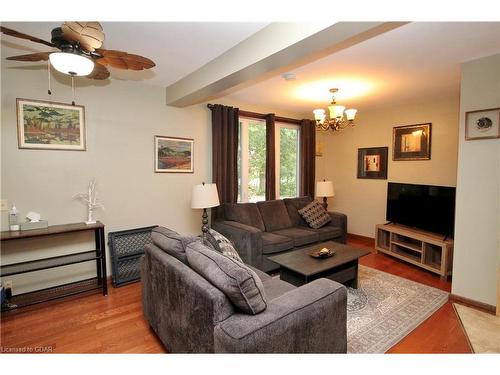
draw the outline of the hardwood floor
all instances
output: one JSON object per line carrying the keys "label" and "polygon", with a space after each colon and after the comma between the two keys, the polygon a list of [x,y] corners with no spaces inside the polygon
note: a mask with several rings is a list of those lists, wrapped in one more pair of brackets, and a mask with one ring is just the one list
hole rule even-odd
{"label": "hardwood floor", "polygon": [[[164,347],[143,318],[140,283],[135,283],[119,288],[110,287],[108,297],[97,294],[75,297],[3,314],[0,321],[1,339],[1,353],[24,348],[28,350],[62,353],[165,353]],[[447,303],[389,351],[389,353],[471,353],[467,340],[451,303]],[[447,291],[451,291],[451,281],[440,281],[438,276],[385,255],[372,253],[362,258],[360,263],[373,268]],[[352,237],[348,240],[350,245],[373,249],[373,241]]]}

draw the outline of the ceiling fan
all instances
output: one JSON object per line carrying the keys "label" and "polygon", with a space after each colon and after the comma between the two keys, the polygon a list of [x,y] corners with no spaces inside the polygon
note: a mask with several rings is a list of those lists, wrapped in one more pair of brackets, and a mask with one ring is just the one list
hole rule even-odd
{"label": "ceiling fan", "polygon": [[108,50],[101,48],[104,40],[104,32],[99,22],[76,22],[64,22],[61,27],[54,28],[51,32],[51,42],[1,26],[0,31],[7,35],[31,41],[55,48],[60,51],[39,52],[30,54],[7,57],[8,60],[32,62],[49,60],[51,65],[57,70],[71,76],[85,76],[92,79],[101,80],[107,79],[110,75],[108,66],[119,69],[139,70],[150,69],[156,65],[153,61],[142,56],[121,51],[113,50]]}

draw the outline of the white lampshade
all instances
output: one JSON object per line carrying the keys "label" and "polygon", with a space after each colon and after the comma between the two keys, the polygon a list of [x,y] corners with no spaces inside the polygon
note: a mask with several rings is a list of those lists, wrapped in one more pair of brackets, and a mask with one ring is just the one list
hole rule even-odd
{"label": "white lampshade", "polygon": [[357,109],[346,109],[345,112],[347,120],[352,121],[354,120],[357,112]]}
{"label": "white lampshade", "polygon": [[315,118],[316,121],[322,122],[324,121],[326,117],[325,110],[321,109],[315,109],[313,111]]}
{"label": "white lampshade", "polygon": [[206,208],[215,207],[220,205],[216,184],[207,184],[202,184],[193,186],[192,193],[191,207],[194,209]]}
{"label": "white lampshade", "polygon": [[320,181],[316,182],[316,196],[319,197],[332,197],[335,195],[333,183],[332,181]]}
{"label": "white lampshade", "polygon": [[343,117],[344,109],[345,111],[345,106],[337,105],[330,105],[329,107],[328,105],[330,115],[330,119],[341,118]]}
{"label": "white lampshade", "polygon": [[81,76],[85,76],[89,74],[93,71],[94,67],[94,63],[91,59],[77,54],[64,52],[54,52],[49,55],[50,62],[53,67],[60,72],[70,75]]}

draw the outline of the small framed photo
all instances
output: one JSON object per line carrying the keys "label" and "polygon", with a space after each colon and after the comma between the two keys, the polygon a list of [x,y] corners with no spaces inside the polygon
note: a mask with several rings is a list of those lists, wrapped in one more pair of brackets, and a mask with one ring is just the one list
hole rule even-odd
{"label": "small framed photo", "polygon": [[18,147],[22,149],[72,150],[82,151],[86,151],[86,138],[84,108],[83,106],[58,103],[34,100],[22,99],[16,99],[17,111]]}
{"label": "small framed photo", "polygon": [[388,147],[373,147],[371,148],[362,148],[358,149],[358,157],[357,178],[364,179],[387,179],[388,150]]}
{"label": "small framed photo", "polygon": [[194,139],[171,137],[159,136],[155,136],[155,172],[174,173],[193,173],[194,169],[193,164]]}
{"label": "small framed photo", "polygon": [[431,160],[431,123],[420,124],[395,127],[393,129],[393,161],[418,160]]}
{"label": "small framed photo", "polygon": [[465,139],[470,140],[489,139],[500,138],[500,108],[495,108],[493,109],[489,109],[466,112],[465,127]]}

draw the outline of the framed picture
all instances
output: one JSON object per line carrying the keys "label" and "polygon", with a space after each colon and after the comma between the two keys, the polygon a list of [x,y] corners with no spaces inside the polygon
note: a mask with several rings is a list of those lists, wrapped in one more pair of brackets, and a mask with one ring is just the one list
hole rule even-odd
{"label": "framed picture", "polygon": [[178,173],[191,173],[194,171],[193,162],[194,140],[186,138],[166,137],[162,136],[155,136],[155,172]]}
{"label": "framed picture", "polygon": [[84,116],[84,107],[80,106],[67,104],[24,99],[16,98],[17,110],[18,146],[22,149],[40,149],[63,150],[75,150],[82,151],[86,150],[86,136]]}
{"label": "framed picture", "polygon": [[358,159],[357,178],[370,179],[387,179],[388,150],[388,147],[373,147],[371,148],[362,148],[358,149]]}
{"label": "framed picture", "polygon": [[316,145],[315,156],[320,157],[324,156],[323,155],[324,143],[321,141],[317,140],[316,143]]}
{"label": "framed picture", "polygon": [[500,138],[500,108],[495,108],[493,109],[489,109],[466,112],[465,127],[465,139],[468,140],[487,139]]}
{"label": "framed picture", "polygon": [[395,127],[393,129],[393,161],[414,160],[430,160],[431,156],[431,123],[420,124]]}

